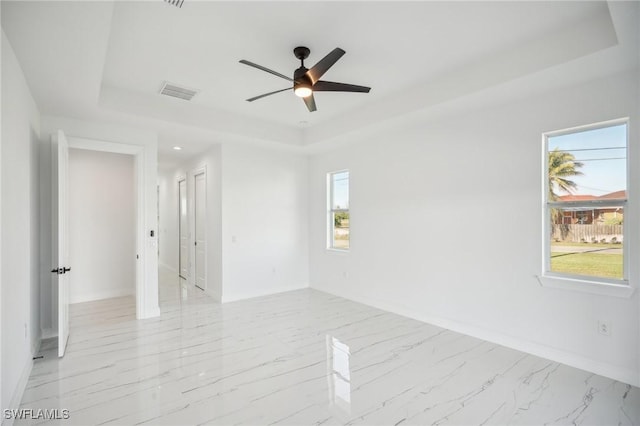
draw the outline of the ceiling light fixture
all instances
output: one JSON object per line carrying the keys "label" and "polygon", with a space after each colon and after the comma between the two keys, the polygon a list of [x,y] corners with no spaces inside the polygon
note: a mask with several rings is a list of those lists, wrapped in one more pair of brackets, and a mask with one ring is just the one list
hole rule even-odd
{"label": "ceiling light fixture", "polygon": [[182,149],[182,147],[178,146],[174,146],[173,149],[178,151]]}
{"label": "ceiling light fixture", "polygon": [[316,106],[314,96],[315,92],[352,92],[369,93],[370,87],[361,86],[350,84],[319,80],[346,52],[342,49],[336,48],[323,58],[310,69],[307,69],[304,64],[304,60],[309,57],[310,51],[307,47],[299,46],[294,49],[294,56],[301,61],[300,66],[294,72],[293,78],[246,60],[240,60],[240,63],[250,66],[279,77],[293,83],[293,87],[286,88],[267,93],[247,99],[249,103],[265,97],[293,89],[295,95],[302,98],[307,108],[311,112],[316,111]]}
{"label": "ceiling light fixture", "polygon": [[302,98],[306,98],[312,94],[312,90],[310,86],[305,84],[299,84],[294,90],[295,95]]}

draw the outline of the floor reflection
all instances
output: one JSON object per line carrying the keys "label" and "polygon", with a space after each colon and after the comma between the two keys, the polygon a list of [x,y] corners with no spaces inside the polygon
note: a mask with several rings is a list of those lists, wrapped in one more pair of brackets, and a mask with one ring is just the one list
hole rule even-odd
{"label": "floor reflection", "polygon": [[327,361],[327,370],[329,399],[331,404],[347,414],[351,413],[351,385],[350,362],[350,351],[349,346],[343,343],[338,339],[332,336],[326,335]]}

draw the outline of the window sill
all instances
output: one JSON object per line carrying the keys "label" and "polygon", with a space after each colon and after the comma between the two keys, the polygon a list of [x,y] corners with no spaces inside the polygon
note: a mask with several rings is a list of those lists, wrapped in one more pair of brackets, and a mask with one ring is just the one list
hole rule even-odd
{"label": "window sill", "polygon": [[544,287],[562,289],[587,293],[608,296],[623,298],[630,298],[636,289],[629,285],[629,280],[622,280],[617,283],[606,282],[572,277],[554,275],[547,273],[541,276],[536,276],[541,286]]}

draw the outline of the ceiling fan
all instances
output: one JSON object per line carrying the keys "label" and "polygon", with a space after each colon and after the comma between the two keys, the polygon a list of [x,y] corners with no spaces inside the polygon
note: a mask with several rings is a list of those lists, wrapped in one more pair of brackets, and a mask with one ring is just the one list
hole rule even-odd
{"label": "ceiling fan", "polygon": [[301,62],[301,66],[295,70],[292,78],[262,66],[246,60],[239,60],[240,63],[250,66],[280,77],[293,83],[292,87],[287,88],[267,93],[247,99],[248,103],[262,98],[292,89],[296,95],[302,98],[310,112],[316,111],[316,106],[313,93],[322,91],[331,92],[354,92],[367,93],[370,91],[370,87],[319,80],[345,53],[345,51],[337,47],[312,67],[308,70],[304,65],[304,60],[310,55],[310,48],[299,46],[293,50],[294,54]]}

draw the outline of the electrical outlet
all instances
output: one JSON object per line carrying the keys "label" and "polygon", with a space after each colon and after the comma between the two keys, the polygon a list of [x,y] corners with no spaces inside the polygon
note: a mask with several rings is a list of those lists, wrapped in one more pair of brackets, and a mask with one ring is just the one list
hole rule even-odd
{"label": "electrical outlet", "polygon": [[610,336],[611,334],[611,324],[609,321],[599,320],[598,323],[598,332],[603,335]]}

